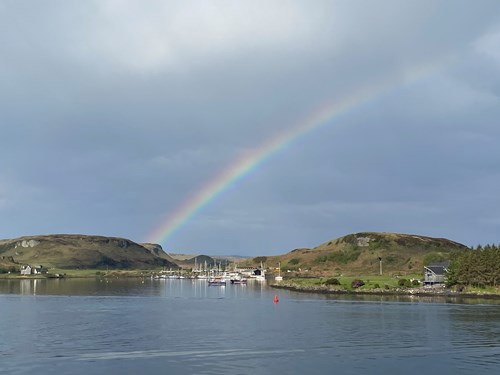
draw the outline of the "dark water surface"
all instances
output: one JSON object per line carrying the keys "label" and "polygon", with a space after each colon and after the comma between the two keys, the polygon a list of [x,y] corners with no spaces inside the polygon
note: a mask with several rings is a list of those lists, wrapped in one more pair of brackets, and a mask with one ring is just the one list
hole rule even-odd
{"label": "dark water surface", "polygon": [[[363,297],[313,295],[272,289],[261,283],[220,287],[207,286],[207,281],[115,279],[109,282],[91,279],[68,279],[64,280],[0,280],[0,374],[50,373],[71,374],[358,374],[500,374],[500,305],[490,301],[473,301],[467,304],[435,299]],[[280,302],[273,304],[274,294],[279,294]]]}

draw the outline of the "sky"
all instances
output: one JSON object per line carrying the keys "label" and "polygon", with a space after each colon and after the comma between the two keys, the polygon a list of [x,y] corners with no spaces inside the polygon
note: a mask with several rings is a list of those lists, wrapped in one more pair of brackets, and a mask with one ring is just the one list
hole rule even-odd
{"label": "sky", "polygon": [[159,242],[167,252],[248,256],[282,254],[296,248],[311,247],[347,234],[366,231],[395,232],[446,238],[471,246],[500,242],[500,2],[495,0],[323,1],[202,1],[62,0],[38,1],[0,0],[0,239],[41,234],[68,233],[124,237],[136,242]]}

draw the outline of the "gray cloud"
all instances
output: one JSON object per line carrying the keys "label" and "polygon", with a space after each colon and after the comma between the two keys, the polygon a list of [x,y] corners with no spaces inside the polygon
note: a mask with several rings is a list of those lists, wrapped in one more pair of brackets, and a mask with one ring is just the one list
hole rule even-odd
{"label": "gray cloud", "polygon": [[283,252],[295,247],[310,246],[353,231],[366,230],[398,231],[440,236],[471,244],[496,242],[498,167],[499,72],[500,28],[499,6],[495,0],[472,4],[466,1],[313,2],[211,2],[57,1],[51,3],[4,1],[0,6],[0,210],[3,238],[33,233],[74,232],[124,236],[140,242],[187,199],[242,154],[300,121],[325,103],[350,95],[360,89],[388,82],[391,89],[289,145],[198,213],[164,245],[167,249],[197,252],[255,254]]}

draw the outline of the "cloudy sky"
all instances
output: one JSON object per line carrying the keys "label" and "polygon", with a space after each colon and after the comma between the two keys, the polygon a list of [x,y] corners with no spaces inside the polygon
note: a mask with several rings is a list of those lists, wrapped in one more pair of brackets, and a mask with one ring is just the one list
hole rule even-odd
{"label": "cloudy sky", "polygon": [[[133,1],[129,0],[49,1],[0,0],[0,239],[36,234],[75,233],[126,237],[137,242],[158,240],[168,252],[255,255],[278,254],[300,247],[312,247],[336,237],[360,231],[390,231],[448,238],[469,245],[500,242],[500,3],[496,1],[352,1]],[[178,210],[242,156],[294,128],[323,108],[364,92],[363,100],[354,100],[347,109],[289,141],[190,215],[166,238],[152,238]]]}

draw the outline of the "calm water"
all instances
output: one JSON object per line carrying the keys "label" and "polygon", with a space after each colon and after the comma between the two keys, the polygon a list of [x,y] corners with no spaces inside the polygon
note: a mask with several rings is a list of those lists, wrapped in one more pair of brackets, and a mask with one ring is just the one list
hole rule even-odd
{"label": "calm water", "polygon": [[[256,282],[245,286],[208,287],[204,281],[178,280],[73,280],[0,280],[0,373],[11,374],[44,373],[79,374],[318,374],[461,374],[500,374],[500,305],[485,301],[473,303],[449,303],[443,300],[364,298],[333,297],[298,293],[272,289]],[[273,304],[274,294],[279,294],[280,302]]]}

